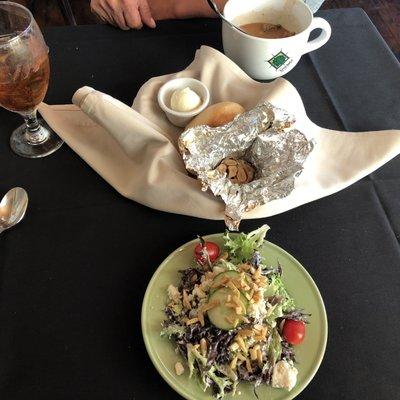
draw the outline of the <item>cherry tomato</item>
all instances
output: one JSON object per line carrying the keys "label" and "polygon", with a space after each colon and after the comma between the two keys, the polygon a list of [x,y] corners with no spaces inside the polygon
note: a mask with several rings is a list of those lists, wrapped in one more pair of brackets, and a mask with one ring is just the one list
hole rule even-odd
{"label": "cherry tomato", "polygon": [[291,320],[292,319],[287,319],[284,324],[283,329],[283,336],[286,341],[290,344],[295,345],[299,344],[304,340],[305,334],[305,323],[301,321]]}
{"label": "cherry tomato", "polygon": [[213,242],[209,242],[205,241],[201,238],[200,239],[200,243],[195,247],[195,251],[194,252],[196,261],[201,265],[205,264],[207,261],[207,253],[211,263],[214,263],[219,256],[220,252],[219,246]]}

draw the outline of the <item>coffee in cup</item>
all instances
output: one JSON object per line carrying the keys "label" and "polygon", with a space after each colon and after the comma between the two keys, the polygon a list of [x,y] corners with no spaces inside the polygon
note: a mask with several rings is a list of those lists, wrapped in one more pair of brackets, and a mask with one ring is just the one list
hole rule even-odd
{"label": "coffee in cup", "polygon": [[[287,73],[295,67],[303,54],[313,51],[324,45],[329,39],[331,35],[331,28],[328,22],[322,18],[314,17],[312,12],[303,0],[228,0],[224,9],[225,18],[243,29],[248,33],[241,32],[223,21],[223,44],[225,54],[237,64],[248,74],[255,79],[264,80],[274,79]],[[309,41],[310,32],[316,29],[322,29],[321,33],[316,39]],[[262,37],[259,29],[267,28]]]}
{"label": "coffee in cup", "polygon": [[240,26],[241,30],[245,32],[249,35],[262,38],[273,39],[283,38],[293,36],[296,34],[285,29],[282,25],[277,25],[270,23],[257,22],[255,23],[251,23]]}

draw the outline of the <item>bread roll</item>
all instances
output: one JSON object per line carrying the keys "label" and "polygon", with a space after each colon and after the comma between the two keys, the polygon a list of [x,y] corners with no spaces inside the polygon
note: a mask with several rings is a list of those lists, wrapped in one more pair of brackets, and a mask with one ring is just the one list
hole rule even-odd
{"label": "bread roll", "polygon": [[220,102],[222,103],[217,103],[208,107],[202,112],[198,115],[187,125],[185,129],[188,129],[197,126],[203,125],[207,125],[211,127],[216,127],[224,125],[230,122],[238,115],[242,114],[245,110],[240,104],[232,102]]}

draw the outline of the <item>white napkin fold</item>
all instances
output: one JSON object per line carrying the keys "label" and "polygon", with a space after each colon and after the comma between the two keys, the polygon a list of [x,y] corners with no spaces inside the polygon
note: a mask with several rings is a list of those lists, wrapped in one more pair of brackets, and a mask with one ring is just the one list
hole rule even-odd
{"label": "white napkin fold", "polygon": [[111,97],[88,87],[80,88],[72,98],[75,105],[53,106],[42,104],[39,109],[40,113],[65,142],[121,194],[140,203],[159,210],[211,219],[224,219],[224,203],[211,194],[202,192],[198,181],[188,176],[177,148],[177,139],[182,130],[170,124],[157,104],[157,92],[166,81],[178,77],[194,77],[206,84],[211,93],[211,102],[232,101],[242,104],[248,110],[264,99],[296,116],[295,127],[316,141],[316,146],[304,165],[304,171],[296,181],[294,190],[288,197],[273,201],[245,214],[244,218],[258,218],[271,216],[334,193],[350,185],[375,170],[400,153],[400,131],[393,130],[357,133],[333,131],[319,127],[307,117],[300,95],[290,83],[282,78],[270,83],[260,83],[251,79],[233,62],[215,49],[204,46],[196,54],[194,61],[184,70],[178,73],[154,78],[145,83],[139,91],[131,108]]}

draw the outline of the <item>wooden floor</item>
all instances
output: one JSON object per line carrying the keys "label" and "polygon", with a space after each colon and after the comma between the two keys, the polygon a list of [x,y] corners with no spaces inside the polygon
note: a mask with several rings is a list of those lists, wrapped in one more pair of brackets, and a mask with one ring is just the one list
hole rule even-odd
{"label": "wooden floor", "polygon": [[[323,6],[324,9],[335,8],[358,7],[363,8],[372,20],[388,44],[396,54],[400,54],[400,0],[326,0]],[[41,27],[50,26],[65,25],[66,23],[56,0],[35,0],[34,15]],[[90,0],[70,0],[77,24],[89,24],[98,23],[97,18],[92,15],[90,11]],[[32,2],[29,0],[16,0],[17,2],[26,5]]]}

